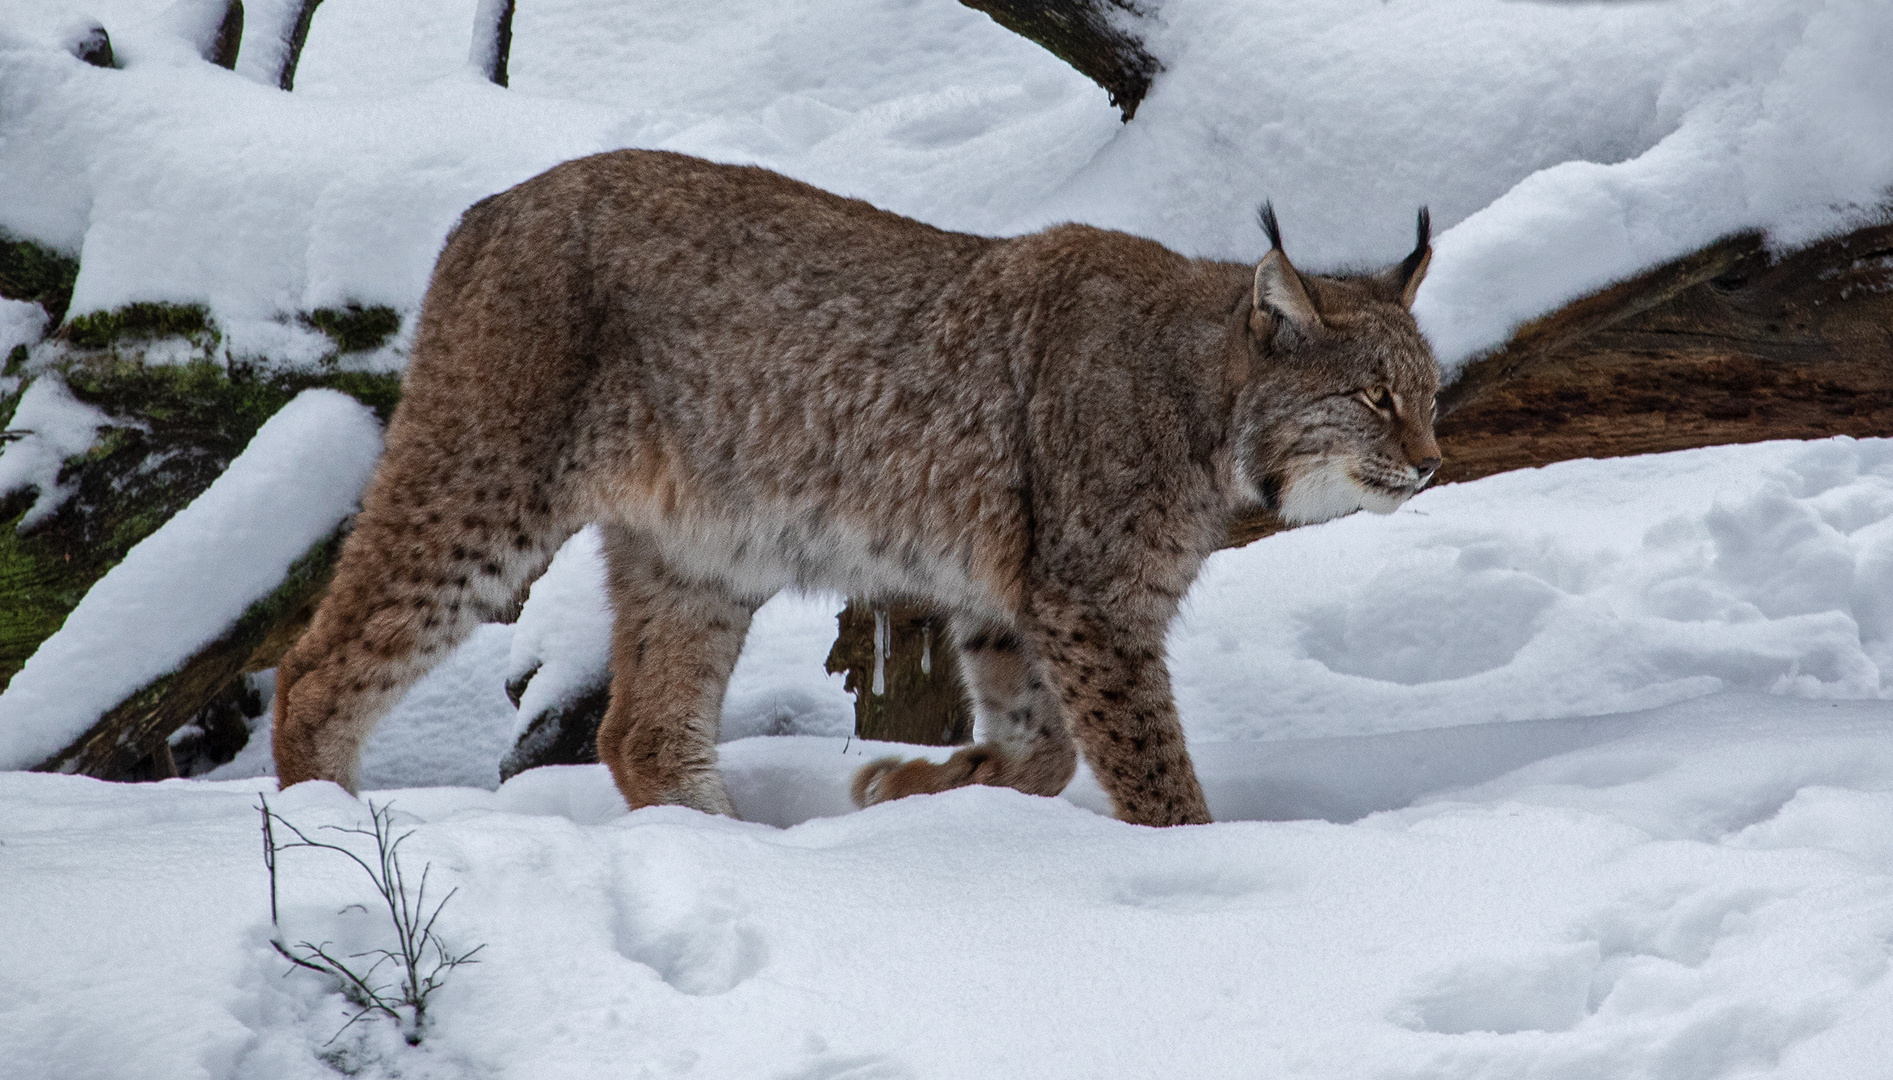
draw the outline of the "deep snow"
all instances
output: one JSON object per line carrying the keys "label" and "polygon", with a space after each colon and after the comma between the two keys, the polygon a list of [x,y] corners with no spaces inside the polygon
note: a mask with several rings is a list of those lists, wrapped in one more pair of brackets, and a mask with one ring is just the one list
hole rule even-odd
{"label": "deep snow", "polygon": [[[486,626],[410,695],[370,741],[363,769],[367,801],[395,803],[438,887],[460,888],[440,923],[452,947],[488,946],[439,996],[427,1040],[410,1050],[386,1022],[350,1028],[341,998],[272,953],[254,798],[269,790],[266,732],[216,779],[124,786],[62,776],[0,774],[0,935],[0,1043],[30,1076],[318,1077],[339,1066],[370,1076],[1060,1077],[1139,1076],[1816,1078],[1878,1080],[1893,1057],[1893,713],[1885,698],[1884,570],[1893,552],[1893,441],[1833,439],[1559,465],[1426,492],[1399,514],[1302,528],[1217,557],[1172,633],[1172,669],[1216,826],[1156,831],[1117,824],[1087,773],[1058,801],[978,788],[850,812],[851,771],[892,748],[846,738],[847,699],[822,670],[836,601],[779,597],[758,618],[729,698],[721,763],[743,823],[665,807],[627,814],[602,766],[539,768],[492,791],[517,719],[500,688],[520,627]],[[375,941],[365,881],[331,856],[283,855],[284,930],[294,938]],[[270,796],[303,826],[361,822],[365,806],[326,784]]]}
{"label": "deep snow", "polygon": [[[428,1038],[410,1050],[385,1022],[334,1035],[349,1015],[339,996],[272,953],[252,781],[121,786],[62,776],[0,774],[0,911],[0,1043],[19,1076],[216,1077],[388,1076],[1087,1077],[1881,1077],[1893,1055],[1893,724],[1881,705],[1722,695],[1633,716],[1285,744],[1262,771],[1240,764],[1249,744],[1198,746],[1218,812],[1255,793],[1335,784],[1345,794],[1328,821],[1240,822],[1158,831],[1123,825],[1063,802],[974,788],[780,829],[663,807],[623,816],[600,766],[531,770],[496,793],[447,787],[382,793],[414,828],[408,858],[432,863],[434,886],[459,888],[438,926],[454,948],[487,947],[435,1000]],[[744,813],[795,822],[811,810],[783,804],[789,789],[832,803],[867,748],[832,739],[772,739],[729,744],[725,768]],[[373,941],[374,925],[348,905],[372,900],[358,874],[331,855],[283,855],[283,930],[294,938]],[[306,826],[360,822],[365,808],[331,785],[303,785],[271,798],[277,810]],[[1511,762],[1498,761],[1480,736],[1529,732]]]}

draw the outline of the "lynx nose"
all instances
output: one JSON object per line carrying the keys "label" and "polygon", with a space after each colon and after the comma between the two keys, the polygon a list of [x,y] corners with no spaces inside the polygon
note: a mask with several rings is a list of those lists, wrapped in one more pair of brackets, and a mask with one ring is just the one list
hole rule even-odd
{"label": "lynx nose", "polygon": [[1436,473],[1442,463],[1441,459],[1437,457],[1427,457],[1414,465],[1417,475],[1417,484],[1423,485],[1430,481]]}

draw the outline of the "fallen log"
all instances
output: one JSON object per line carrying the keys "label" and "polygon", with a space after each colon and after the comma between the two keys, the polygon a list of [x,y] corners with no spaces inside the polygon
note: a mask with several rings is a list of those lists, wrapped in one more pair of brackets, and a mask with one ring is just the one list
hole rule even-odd
{"label": "fallen log", "polygon": [[[304,370],[263,369],[218,358],[222,338],[202,307],[136,304],[123,309],[75,317],[59,328],[59,357],[49,366],[26,372],[21,349],[6,370],[20,382],[0,403],[0,428],[5,428],[25,387],[35,378],[61,378],[77,400],[100,409],[109,419],[91,449],[65,462],[57,480],[69,493],[50,515],[22,532],[20,525],[38,493],[30,487],[0,495],[0,691],[92,586],[133,548],[209,487],[269,417],[304,389],[321,386],[348,392],[388,419],[399,393],[397,375],[343,371],[332,362],[347,350],[378,347],[399,324],[387,308],[341,309],[312,313],[303,320],[338,343],[329,362]],[[327,579],[335,545],[325,541],[304,557],[270,596],[251,607],[229,630],[172,673],[137,692],[39,767],[117,779],[167,775],[165,739],[230,693],[242,672],[270,667],[304,625]],[[0,264],[0,292],[21,293],[63,313],[71,282],[44,270],[72,265],[44,251],[22,253],[16,241]],[[142,357],[155,346],[172,358],[183,348],[195,354],[189,361],[146,364]],[[36,271],[7,274],[8,266]]]}

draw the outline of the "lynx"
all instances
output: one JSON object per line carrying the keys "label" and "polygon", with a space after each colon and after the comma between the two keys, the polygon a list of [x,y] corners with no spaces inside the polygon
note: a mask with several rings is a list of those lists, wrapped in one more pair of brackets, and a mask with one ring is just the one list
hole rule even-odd
{"label": "lynx", "polygon": [[979,783],[1056,795],[1073,776],[1080,750],[1125,821],[1157,825],[1210,821],[1174,705],[1165,662],[1165,631],[1204,559],[1223,542],[1232,512],[1262,505],[1299,524],[1365,509],[1388,513],[1428,483],[1441,461],[1432,431],[1437,365],[1408,311],[1432,254],[1423,209],[1414,252],[1382,273],[1306,276],[1288,262],[1272,210],[1261,212],[1272,247],[1256,266],[1185,258],[1147,239],[1072,224],[1006,240],[943,231],[774,174],[661,152],[619,151],[569,162],[468,209],[444,247],[425,298],[402,399],[326,599],[278,671],[274,751],[281,784],[324,778],[354,789],[359,746],[377,719],[480,621],[505,614],[570,533],[596,521],[604,533],[614,617],[611,699],[596,746],[630,808],[669,803],[734,814],[715,764],[720,702],[755,609],[784,587],[924,600],[949,613],[983,740],[942,762],[882,760],[861,769],[852,786],[859,805]]}

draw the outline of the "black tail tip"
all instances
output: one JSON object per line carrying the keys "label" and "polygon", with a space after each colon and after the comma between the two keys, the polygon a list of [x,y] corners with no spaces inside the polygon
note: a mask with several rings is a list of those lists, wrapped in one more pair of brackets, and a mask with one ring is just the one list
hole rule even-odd
{"label": "black tail tip", "polygon": [[1424,205],[1418,210],[1416,233],[1417,249],[1424,250],[1430,245],[1431,229],[1430,209]]}

